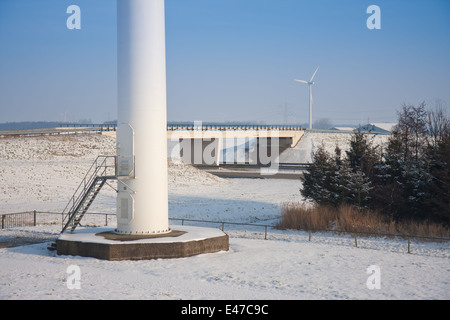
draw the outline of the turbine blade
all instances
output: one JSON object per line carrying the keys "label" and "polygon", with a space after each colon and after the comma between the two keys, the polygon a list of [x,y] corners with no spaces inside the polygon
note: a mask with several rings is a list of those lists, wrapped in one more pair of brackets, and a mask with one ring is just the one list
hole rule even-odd
{"label": "turbine blade", "polygon": [[294,81],[300,82],[303,83],[308,84],[308,82],[307,81],[294,79]]}
{"label": "turbine blade", "polygon": [[311,78],[310,82],[312,82],[319,68],[318,66]]}

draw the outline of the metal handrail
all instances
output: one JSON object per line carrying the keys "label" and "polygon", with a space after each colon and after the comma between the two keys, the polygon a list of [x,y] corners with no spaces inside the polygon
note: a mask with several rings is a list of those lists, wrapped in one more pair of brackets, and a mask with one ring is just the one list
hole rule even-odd
{"label": "metal handrail", "polygon": [[[113,176],[115,176],[116,166],[116,156],[98,156],[95,160],[82,180],[71,198],[64,209],[62,213],[62,224],[63,226],[73,213],[75,209],[80,203],[94,180],[98,177],[106,176],[108,168],[113,168],[114,172]],[[114,165],[108,164],[108,159],[114,159]]]}

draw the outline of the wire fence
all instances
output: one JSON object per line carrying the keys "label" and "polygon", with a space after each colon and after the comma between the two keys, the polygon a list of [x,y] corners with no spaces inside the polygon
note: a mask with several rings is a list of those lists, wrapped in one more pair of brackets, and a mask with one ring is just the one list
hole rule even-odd
{"label": "wire fence", "polygon": [[[58,225],[62,224],[64,216],[61,212],[35,211],[28,211],[24,212],[0,214],[0,229],[5,229],[30,226],[45,225]],[[87,213],[87,216],[84,221],[86,225],[98,225],[104,223],[105,227],[109,225],[115,220],[116,213]]]}
{"label": "wire fence", "polygon": [[[358,239],[365,237],[386,237],[394,239],[402,239],[407,241],[407,252],[411,254],[411,241],[415,239],[421,241],[426,241],[442,243],[445,242],[450,242],[450,238],[444,237],[435,237],[404,234],[400,234],[354,231],[354,232],[327,229],[323,230],[318,230],[314,231],[310,230],[298,230],[308,232],[308,241],[312,241],[313,234],[316,232],[320,232],[331,233],[341,235],[351,235],[354,239],[354,243],[355,247],[358,247]],[[264,229],[264,239],[268,240],[268,229],[277,230],[281,230],[283,229],[278,229],[272,225],[245,223],[230,222],[214,221],[178,218],[172,218],[169,220],[180,221],[183,226],[187,222],[191,224],[202,224],[215,225],[221,228],[222,231],[225,231],[225,225],[245,226],[248,227]]]}
{"label": "wire fence", "polygon": [[37,211],[31,211],[27,212],[24,212],[4,214],[1,215],[1,221],[0,223],[1,229],[4,229],[25,226],[36,226],[37,222]]}
{"label": "wire fence", "polygon": [[[0,214],[0,225],[1,229],[7,229],[20,227],[44,225],[56,225],[61,223],[62,217],[62,213],[39,211],[30,211],[14,213]],[[346,236],[350,235],[354,240],[354,246],[358,247],[360,239],[364,237],[386,237],[394,239],[401,239],[407,242],[407,252],[411,253],[411,240],[435,242],[440,243],[446,243],[450,242],[450,238],[446,237],[437,237],[403,234],[381,233],[374,232],[342,231],[327,229],[325,230],[305,230],[308,234],[308,241],[312,241],[314,233],[319,232],[326,232],[340,235],[344,234]],[[246,229],[252,229],[261,233],[261,239],[270,240],[268,236],[269,230],[280,230],[272,225],[266,224],[244,223],[236,222],[218,221],[182,218],[169,218],[170,221],[177,222],[184,226],[187,223],[192,226],[210,226],[219,228],[223,231],[234,229],[230,228],[226,228],[226,226],[240,226]],[[116,222],[115,217],[116,213],[87,213],[82,226],[97,226],[101,225],[108,226]]]}

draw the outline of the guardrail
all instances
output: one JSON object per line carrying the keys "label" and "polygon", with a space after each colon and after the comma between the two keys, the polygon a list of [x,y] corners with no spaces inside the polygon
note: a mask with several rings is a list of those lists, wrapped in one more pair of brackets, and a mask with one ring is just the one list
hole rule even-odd
{"label": "guardrail", "polygon": [[[205,165],[193,165],[200,169],[217,168],[217,167],[225,169],[260,169],[264,167],[270,167],[270,165],[264,165],[236,163],[221,163],[217,166]],[[272,165],[274,165],[281,170],[304,170],[310,167],[312,163],[276,163]]]}
{"label": "guardrail", "polygon": [[291,125],[271,125],[235,124],[213,124],[203,123],[200,125],[190,123],[182,124],[173,124],[169,123],[166,130],[171,131],[183,130],[190,131],[204,131],[213,130],[224,131],[233,130],[235,131],[239,130],[243,131],[248,130],[248,131],[263,130],[294,131],[302,131],[307,130],[301,126]]}
{"label": "guardrail", "polygon": [[77,123],[73,124],[67,123],[66,123],[58,125],[62,128],[96,128],[97,130],[104,131],[116,131],[117,127],[117,124],[81,124]]}
{"label": "guardrail", "polygon": [[[199,124],[195,123],[170,123],[170,121],[167,125],[167,130],[170,131],[184,130],[189,131],[195,131],[199,130],[203,131],[212,130],[218,130],[222,131],[229,130],[269,130],[292,131],[302,131],[306,130],[304,127],[295,125],[268,125],[246,124],[226,124],[204,123]],[[69,124],[65,123],[60,125],[60,127],[67,128],[89,128],[87,127],[98,128],[104,131],[115,131],[118,125],[114,124]]]}
{"label": "guardrail", "polygon": [[[117,131],[117,124],[60,124],[60,127],[34,129],[0,130],[0,136],[31,136],[46,135],[63,134],[86,133],[99,133],[104,132]],[[282,131],[304,131],[305,129],[300,126],[270,125],[212,125],[204,124],[200,126],[193,124],[167,124],[167,131],[179,131],[183,130],[190,131],[206,131],[210,130],[227,131],[242,131],[246,130],[250,131],[260,130],[271,131],[275,130]]]}

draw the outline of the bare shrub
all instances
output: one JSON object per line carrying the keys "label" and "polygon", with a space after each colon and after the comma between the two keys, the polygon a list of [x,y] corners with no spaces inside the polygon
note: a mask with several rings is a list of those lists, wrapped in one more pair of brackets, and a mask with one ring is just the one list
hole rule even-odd
{"label": "bare shrub", "polygon": [[282,218],[277,227],[281,229],[292,229],[316,231],[326,230],[332,227],[332,223],[336,218],[336,213],[329,206],[324,206],[308,207],[304,205],[294,203],[283,205]]}

